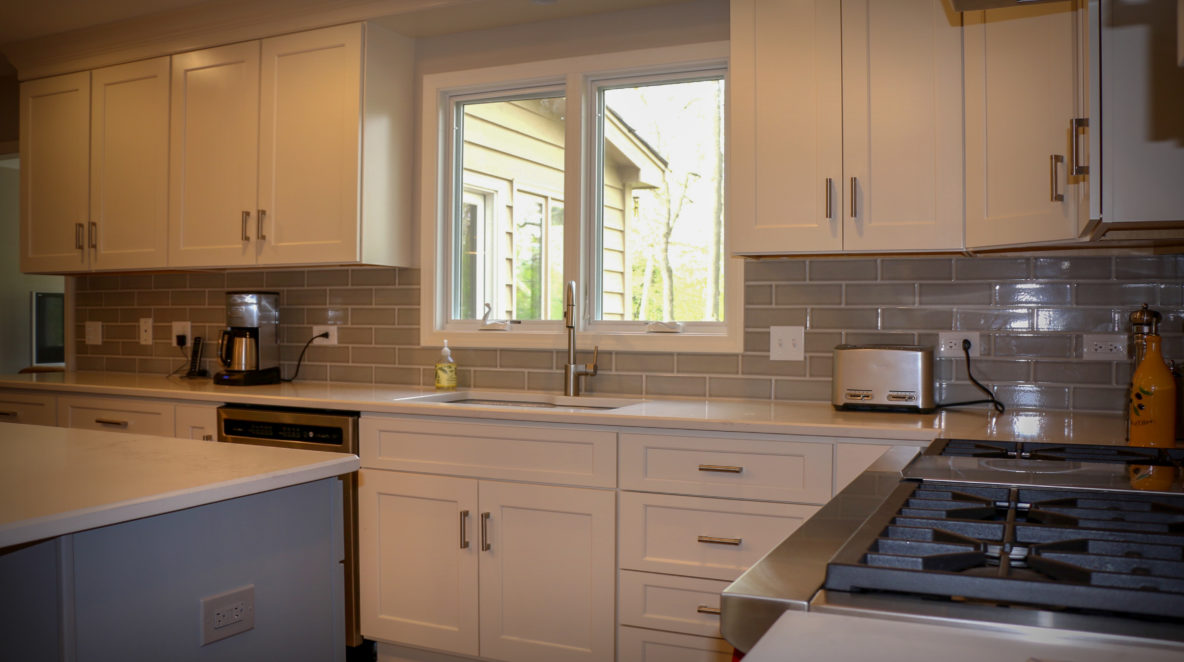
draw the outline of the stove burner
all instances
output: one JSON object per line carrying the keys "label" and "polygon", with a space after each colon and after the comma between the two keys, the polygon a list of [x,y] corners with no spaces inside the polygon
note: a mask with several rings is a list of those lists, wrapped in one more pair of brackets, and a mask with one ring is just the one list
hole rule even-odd
{"label": "stove burner", "polygon": [[1093,462],[1131,464],[1145,464],[1184,467],[1184,448],[1153,448],[1118,445],[1056,444],[1047,443],[988,440],[938,439],[925,450],[924,455],[931,455],[1028,460]]}
{"label": "stove burner", "polygon": [[1184,620],[1184,497],[1140,494],[929,482],[913,484],[874,515],[829,564],[825,586],[829,590],[902,592],[961,600],[1142,615]]}

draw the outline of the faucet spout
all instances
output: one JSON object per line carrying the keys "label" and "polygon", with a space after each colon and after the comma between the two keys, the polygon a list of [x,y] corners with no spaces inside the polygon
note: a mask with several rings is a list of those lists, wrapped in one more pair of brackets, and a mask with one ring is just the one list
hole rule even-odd
{"label": "faucet spout", "polygon": [[597,361],[598,355],[598,346],[594,347],[594,354],[591,362],[586,364],[576,364],[576,340],[575,336],[576,316],[575,312],[576,286],[575,281],[568,281],[565,288],[564,321],[567,333],[567,359],[564,366],[564,395],[569,396],[578,396],[580,392],[580,376],[596,376],[598,369]]}

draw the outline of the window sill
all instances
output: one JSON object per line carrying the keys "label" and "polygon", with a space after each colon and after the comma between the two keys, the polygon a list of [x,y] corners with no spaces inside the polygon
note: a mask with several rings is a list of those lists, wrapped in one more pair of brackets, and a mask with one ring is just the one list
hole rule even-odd
{"label": "window sill", "polygon": [[[614,333],[610,334],[576,331],[577,347],[581,350],[590,350],[597,345],[601,351],[625,351],[707,353],[741,353],[743,346],[743,333],[739,328],[727,335],[716,334],[672,333]],[[440,347],[447,338],[450,347],[473,348],[566,350],[568,338],[564,332],[544,331],[524,331],[517,329],[509,331],[452,331],[421,328],[421,346]]]}

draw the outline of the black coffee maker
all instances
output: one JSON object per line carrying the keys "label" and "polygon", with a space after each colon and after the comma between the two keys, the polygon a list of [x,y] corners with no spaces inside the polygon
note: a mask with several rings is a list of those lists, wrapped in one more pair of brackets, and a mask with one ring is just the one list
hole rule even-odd
{"label": "black coffee maker", "polygon": [[214,384],[237,385],[273,384],[280,382],[278,331],[278,292],[227,292],[227,328],[221,332],[218,348],[218,357],[223,369],[213,376]]}

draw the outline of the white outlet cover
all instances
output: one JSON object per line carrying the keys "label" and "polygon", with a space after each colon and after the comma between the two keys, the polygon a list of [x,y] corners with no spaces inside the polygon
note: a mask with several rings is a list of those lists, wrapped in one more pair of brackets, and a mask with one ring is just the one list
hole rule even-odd
{"label": "white outlet cover", "polygon": [[1127,336],[1122,334],[1083,334],[1082,360],[1115,361],[1122,361],[1128,358]]}
{"label": "white outlet cover", "polygon": [[254,628],[255,616],[254,585],[252,584],[220,594],[201,599],[201,645],[205,645]]}
{"label": "white outlet cover", "polygon": [[[334,345],[338,344],[337,335],[338,325],[313,325],[312,330],[312,334],[314,338],[313,344],[322,345]],[[317,336],[325,332],[329,333],[329,338],[318,338]]]}
{"label": "white outlet cover", "polygon": [[961,344],[963,339],[967,339],[972,343],[969,352],[969,356],[976,357],[981,355],[981,337],[979,332],[969,331],[953,331],[949,332],[940,332],[936,355],[941,358],[958,357],[965,357]]}
{"label": "white outlet cover", "polygon": [[85,345],[102,345],[102,325],[101,321],[87,321],[85,324]]}
{"label": "white outlet cover", "polygon": [[804,361],[804,326],[788,326],[778,327],[770,327],[770,361]]}
{"label": "white outlet cover", "polygon": [[176,339],[178,335],[185,335],[187,347],[192,344],[192,340],[191,323],[187,321],[173,321],[171,324],[170,345],[178,347]]}
{"label": "white outlet cover", "polygon": [[153,318],[139,318],[139,344],[144,345],[150,345],[152,342],[152,332]]}

